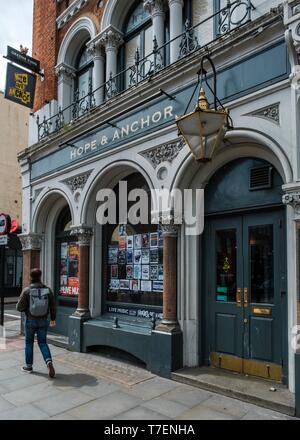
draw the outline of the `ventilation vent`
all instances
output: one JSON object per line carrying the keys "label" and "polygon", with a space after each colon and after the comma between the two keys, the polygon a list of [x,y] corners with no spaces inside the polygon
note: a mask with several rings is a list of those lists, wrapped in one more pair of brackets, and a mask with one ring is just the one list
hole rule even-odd
{"label": "ventilation vent", "polygon": [[252,191],[264,189],[270,189],[272,186],[272,172],[273,168],[269,166],[265,166],[261,167],[256,167],[251,169],[250,172],[250,191]]}

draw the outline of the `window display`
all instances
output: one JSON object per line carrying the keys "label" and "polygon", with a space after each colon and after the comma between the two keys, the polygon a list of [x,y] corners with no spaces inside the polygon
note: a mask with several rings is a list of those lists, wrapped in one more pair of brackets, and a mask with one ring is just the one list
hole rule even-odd
{"label": "window display", "polygon": [[77,297],[79,293],[79,275],[78,271],[79,269],[78,265],[79,261],[79,247],[78,243],[74,242],[62,242],[60,245],[60,295],[70,297]]}

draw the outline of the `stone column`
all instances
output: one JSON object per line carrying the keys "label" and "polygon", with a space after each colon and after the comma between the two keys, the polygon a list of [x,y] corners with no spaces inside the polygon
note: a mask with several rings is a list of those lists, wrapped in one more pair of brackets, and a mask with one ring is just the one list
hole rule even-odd
{"label": "stone column", "polygon": [[[183,8],[184,4],[183,0],[168,0],[170,12],[170,39],[171,41],[183,33]],[[179,38],[171,43],[170,52],[170,62],[172,63],[177,61],[179,57],[180,49],[180,38]]]}
{"label": "stone column", "polygon": [[173,221],[169,224],[162,224],[164,243],[163,253],[164,275],[163,309],[163,319],[160,325],[156,329],[157,331],[161,331],[169,333],[178,332],[180,329],[177,316],[177,244],[178,226]]}
{"label": "stone column", "polygon": [[30,271],[35,268],[40,268],[41,263],[40,262],[40,256],[43,240],[43,236],[38,234],[20,234],[19,237],[22,245],[23,257],[23,288],[30,286]]}
{"label": "stone column", "polygon": [[144,7],[150,14],[152,18],[153,26],[153,39],[156,38],[157,42],[159,48],[163,46],[165,42],[165,0],[144,0]]}
{"label": "stone column", "polygon": [[93,74],[93,86],[94,96],[96,107],[103,103],[104,99],[105,81],[105,55],[100,41],[98,37],[97,37],[88,44],[88,50],[92,56],[94,61]]}
{"label": "stone column", "polygon": [[[76,70],[72,67],[64,63],[62,63],[55,67],[55,73],[58,78],[58,105],[59,109],[63,110],[67,107],[70,106],[73,100],[74,80],[76,77]],[[64,120],[67,124],[71,119],[71,110],[63,113],[63,117],[64,115]]]}
{"label": "stone column", "polygon": [[119,46],[123,44],[123,34],[111,25],[103,31],[99,36],[99,42],[105,47],[106,57],[106,81],[109,81],[110,77],[114,77],[117,73],[117,58]]}
{"label": "stone column", "polygon": [[85,320],[90,318],[89,301],[89,266],[90,244],[93,233],[92,228],[84,226],[79,226],[81,227],[76,227],[72,230],[71,235],[76,236],[79,244],[79,288],[78,307],[74,315],[78,318]]}

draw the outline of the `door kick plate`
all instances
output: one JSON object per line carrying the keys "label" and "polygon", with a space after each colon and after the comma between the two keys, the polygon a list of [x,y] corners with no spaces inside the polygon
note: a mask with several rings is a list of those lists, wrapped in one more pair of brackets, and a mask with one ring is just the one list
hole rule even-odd
{"label": "door kick plate", "polygon": [[210,356],[211,365],[214,367],[243,374],[247,374],[251,376],[259,377],[276,381],[281,383],[282,379],[282,366],[273,363],[269,363],[258,361],[251,359],[245,359],[221,353],[211,353]]}

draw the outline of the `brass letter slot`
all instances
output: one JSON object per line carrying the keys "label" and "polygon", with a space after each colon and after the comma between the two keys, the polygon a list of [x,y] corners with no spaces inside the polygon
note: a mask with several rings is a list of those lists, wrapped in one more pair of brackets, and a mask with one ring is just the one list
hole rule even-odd
{"label": "brass letter slot", "polygon": [[272,313],[272,309],[270,308],[260,308],[256,307],[258,308],[253,308],[253,314],[260,315],[271,315]]}
{"label": "brass letter slot", "polygon": [[242,290],[243,289],[239,288],[238,287],[236,295],[236,299],[237,307],[241,307],[242,305],[242,297],[241,299],[242,294]]}

